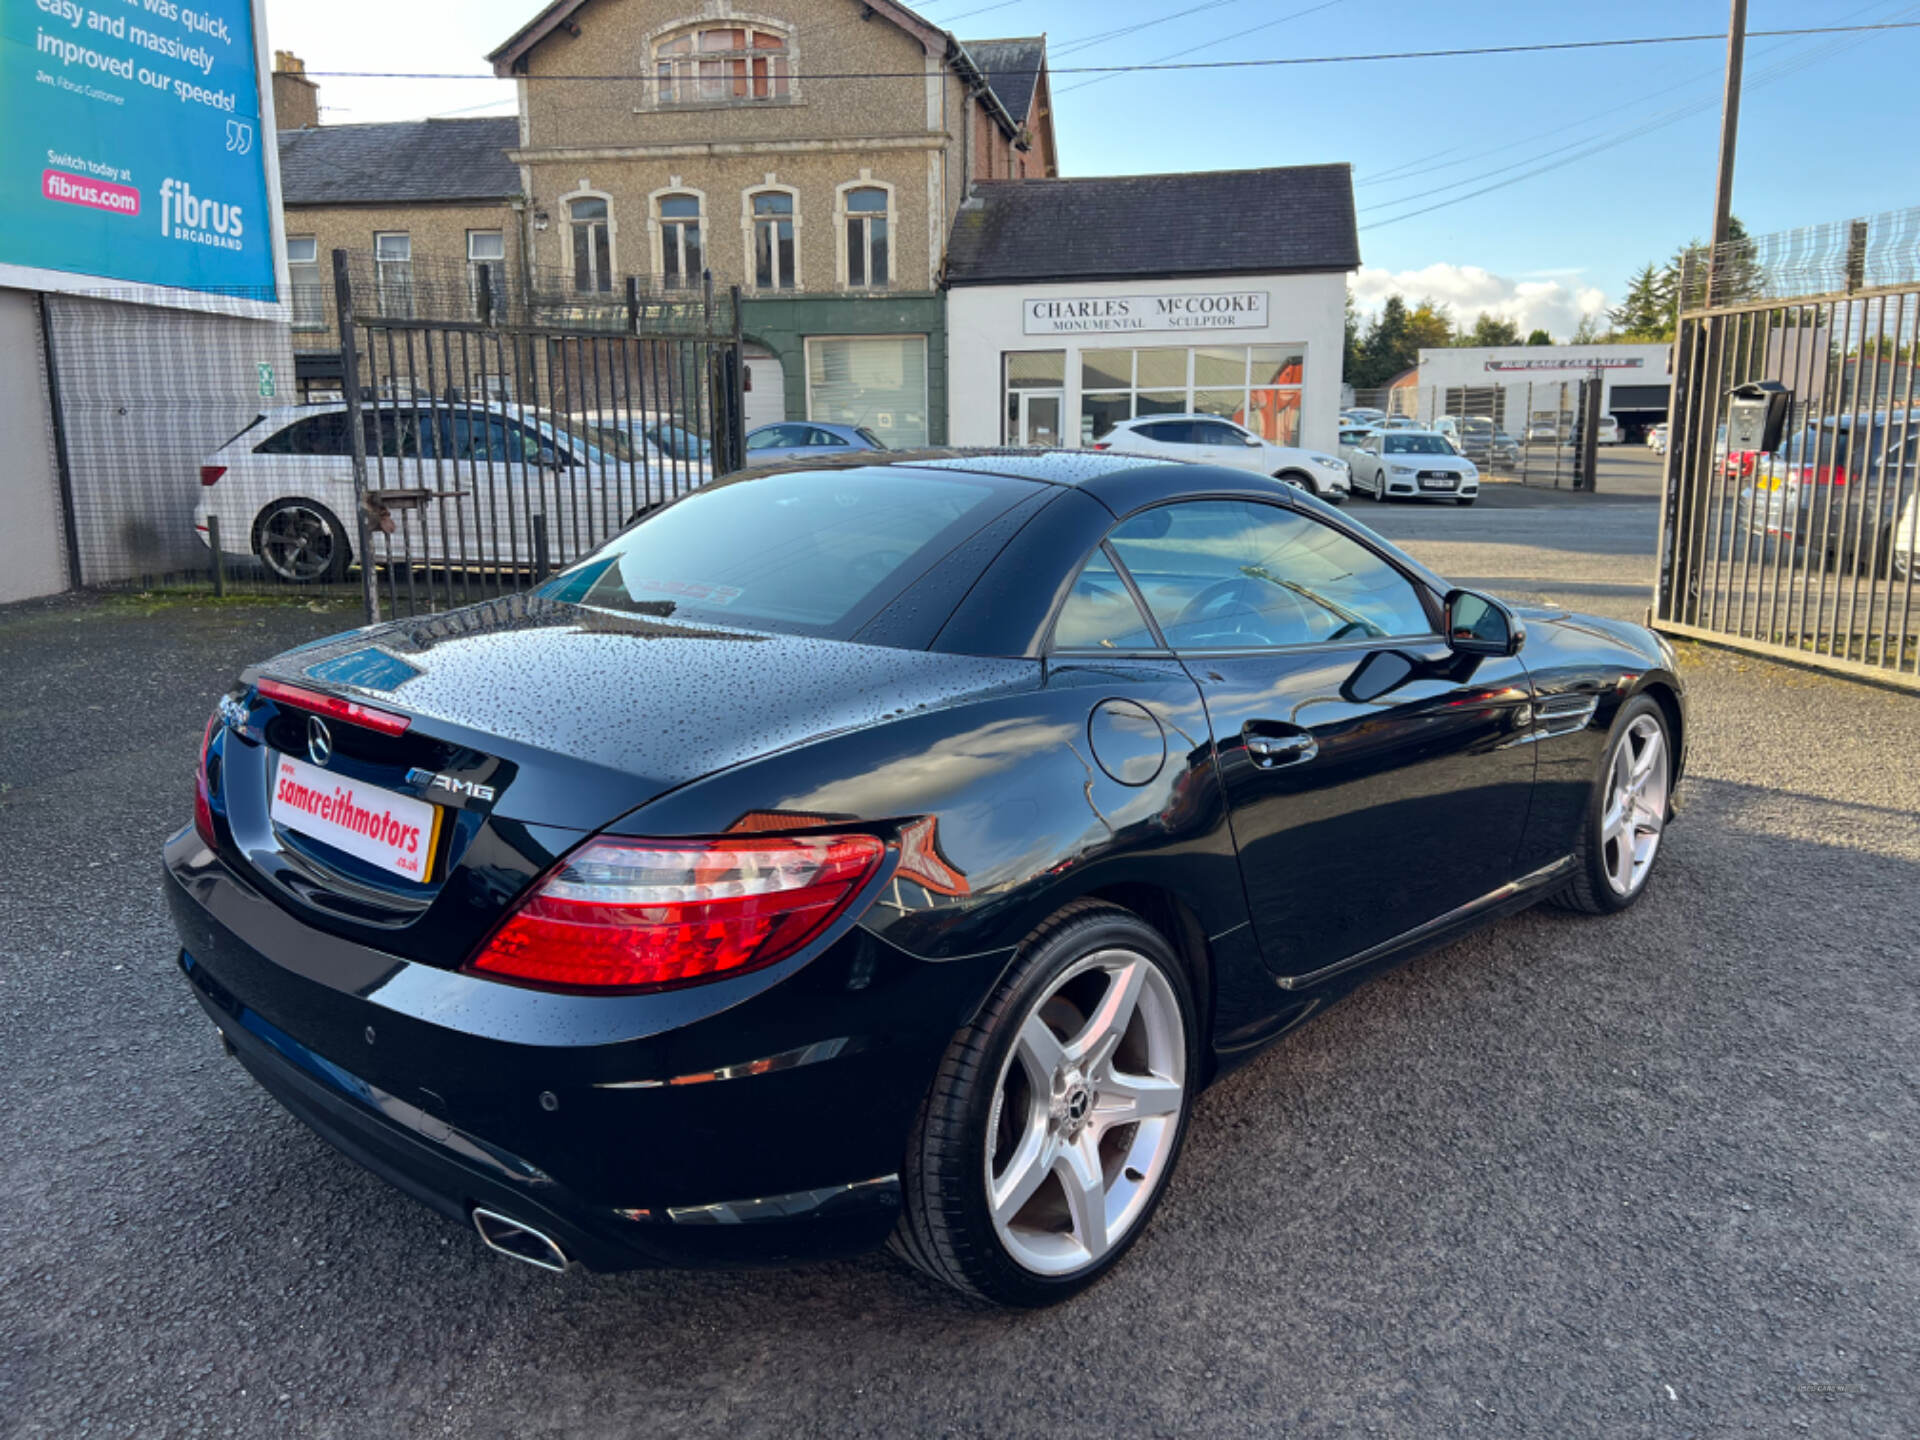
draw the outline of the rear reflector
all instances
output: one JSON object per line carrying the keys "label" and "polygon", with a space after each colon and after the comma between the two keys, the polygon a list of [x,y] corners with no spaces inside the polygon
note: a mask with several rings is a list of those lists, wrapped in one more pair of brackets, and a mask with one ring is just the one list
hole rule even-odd
{"label": "rear reflector", "polygon": [[207,723],[196,760],[195,773],[194,822],[196,833],[209,849],[217,849],[208,773],[208,754],[219,720],[217,710]]}
{"label": "rear reflector", "polygon": [[886,846],[873,835],[812,835],[738,838],[707,841],[593,840],[576,852],[522,902],[468,964],[478,974],[552,988],[633,991],[689,985],[767,967],[799,951],[839,917],[880,863]]}
{"label": "rear reflector", "polygon": [[227,473],[228,467],[212,465],[204,465],[199,468],[200,484],[204,487],[212,487]]}
{"label": "rear reflector", "polygon": [[410,727],[410,717],[374,708],[343,698],[269,679],[261,679],[256,687],[260,694],[277,702],[295,706],[391,736],[403,735]]}

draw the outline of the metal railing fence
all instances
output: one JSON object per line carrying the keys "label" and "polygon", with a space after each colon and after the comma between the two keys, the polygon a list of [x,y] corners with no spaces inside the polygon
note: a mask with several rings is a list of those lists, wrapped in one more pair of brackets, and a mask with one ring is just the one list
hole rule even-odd
{"label": "metal railing fence", "polygon": [[[1920,624],[1914,582],[1920,523],[1920,232],[1903,211],[1882,241],[1871,222],[1851,222],[1695,252],[1686,259],[1689,306],[1680,317],[1654,619],[1658,629],[1920,689]],[[1779,438],[1751,445],[1734,409],[1736,388],[1762,381],[1785,390]],[[1794,297],[1783,292],[1795,282],[1841,291]]]}

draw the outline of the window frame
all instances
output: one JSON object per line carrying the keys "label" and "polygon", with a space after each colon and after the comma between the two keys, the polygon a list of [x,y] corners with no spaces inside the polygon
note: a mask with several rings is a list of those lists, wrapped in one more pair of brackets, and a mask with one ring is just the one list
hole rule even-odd
{"label": "window frame", "polygon": [[[285,242],[288,250],[289,329],[304,332],[327,330],[324,280],[320,268],[317,234],[288,235]],[[294,260],[293,247],[303,243],[312,248],[312,255],[306,260]],[[295,277],[296,267],[312,269],[312,283],[303,283]]]}
{"label": "window frame", "polygon": [[[800,194],[796,187],[769,181],[742,191],[746,289],[755,294],[775,294],[796,293],[802,290],[802,243]],[[776,230],[771,250],[774,282],[763,286],[759,281],[757,264],[759,227],[764,222]],[[791,273],[783,275],[779,270],[779,239],[776,227],[784,221],[791,230],[792,260]],[[754,203],[757,198],[766,195],[785,196],[790,206],[788,213],[763,216],[756,213]]]}
{"label": "window frame", "polygon": [[[835,217],[838,281],[842,288],[854,293],[885,293],[896,288],[899,249],[894,187],[889,183],[873,179],[868,171],[863,173],[860,178],[837,185],[835,193]],[[877,282],[873,277],[873,224],[876,220],[885,226],[884,241],[887,275]],[[876,192],[885,202],[880,210],[856,210],[851,207],[852,196],[863,191]],[[860,236],[859,250],[864,278],[858,282],[852,278],[855,253],[854,232],[857,226]]]}
{"label": "window frame", "polygon": [[[1442,598],[1424,576],[1408,570],[1394,555],[1382,550],[1354,530],[1276,497],[1229,491],[1205,491],[1145,503],[1119,518],[1071,572],[1074,583],[1095,552],[1102,551],[1125,585],[1161,648],[1124,650],[1055,648],[1054,636],[1059,617],[1071,597],[1073,584],[1066,585],[1049,614],[1040,651],[1042,658],[1222,658],[1328,652],[1360,648],[1388,648],[1445,642]],[[1129,569],[1111,544],[1111,537],[1120,527],[1154,509],[1203,502],[1241,502],[1267,507],[1332,529],[1390,568],[1413,588],[1431,627],[1428,633],[1416,636],[1350,637],[1279,645],[1191,648],[1171,647]]]}
{"label": "window frame", "polygon": [[[795,104],[800,98],[797,29],[791,22],[733,12],[692,19],[683,16],[646,34],[645,97],[649,109],[672,111]],[[702,94],[704,82],[699,73],[703,56],[721,66],[738,56],[745,68],[733,81],[745,84],[745,93]],[[742,49],[705,50],[700,43],[704,33],[741,30],[748,41]],[[767,59],[766,95],[755,96],[755,58]],[[778,47],[760,47],[752,43],[756,34],[780,39]],[[686,40],[687,50],[663,56],[664,48]],[[686,70],[686,76],[662,75],[663,64],[671,70]],[[784,63],[784,72],[775,73],[775,62]],[[726,89],[728,77],[723,74],[721,84]],[[682,86],[693,93],[680,95]]]}
{"label": "window frame", "polygon": [[[374,254],[376,293],[383,314],[387,313],[388,294],[403,295],[405,302],[403,318],[413,319],[415,307],[415,295],[413,279],[413,258],[410,231],[375,231],[374,236]],[[407,252],[405,256],[382,256],[381,251],[382,241],[405,240]],[[390,267],[397,273],[390,277]]]}
{"label": "window frame", "polygon": [[[708,255],[710,237],[707,197],[703,191],[692,187],[671,184],[648,195],[648,215],[655,263],[653,273],[658,277],[661,289],[675,291],[698,290],[702,275],[710,266]],[[696,206],[693,216],[668,216],[665,212],[666,202],[689,199]],[[692,270],[687,267],[686,229],[693,228],[701,264]],[[679,279],[671,279],[667,262],[670,253],[677,262]]]}
{"label": "window frame", "polygon": [[[571,275],[571,293],[578,295],[603,295],[612,293],[611,279],[618,273],[617,228],[615,223],[613,197],[607,193],[585,187],[557,197],[556,203],[561,206],[564,226],[565,268]],[[606,284],[598,288],[584,288],[580,286],[575,244],[575,228],[582,225],[604,227],[607,264]],[[576,219],[572,212],[575,203],[586,200],[598,200],[606,206],[606,214],[600,218]],[[589,270],[596,264],[598,251],[589,240]]]}

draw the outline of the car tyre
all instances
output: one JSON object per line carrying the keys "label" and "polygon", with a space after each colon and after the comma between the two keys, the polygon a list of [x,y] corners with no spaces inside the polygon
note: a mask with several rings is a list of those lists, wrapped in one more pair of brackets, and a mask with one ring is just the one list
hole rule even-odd
{"label": "car tyre", "polygon": [[1610,914],[1628,909],[1645,893],[1671,812],[1673,749],[1666,712],[1655,698],[1640,694],[1622,706],[1609,733],[1574,850],[1574,872],[1567,886],[1552,898],[1562,908],[1588,914]]}
{"label": "car tyre", "polygon": [[1104,1276],[1146,1229],[1177,1163],[1200,1070],[1199,1034],[1190,978],[1164,937],[1132,913],[1108,904],[1081,900],[1061,911],[1033,934],[972,1021],[952,1039],[920,1111],[902,1168],[903,1211],[889,1244],[894,1253],[930,1277],[967,1295],[1007,1306],[1036,1308],[1066,1300]]}
{"label": "car tyre", "polygon": [[256,520],[253,531],[253,550],[272,577],[289,584],[310,584],[336,582],[345,578],[352,557],[346,529],[329,508],[311,500],[291,498],[278,500],[264,509]]}
{"label": "car tyre", "polygon": [[1373,483],[1373,488],[1371,492],[1372,498],[1376,503],[1385,504],[1389,498],[1387,491],[1387,483],[1383,475],[1376,473]]}

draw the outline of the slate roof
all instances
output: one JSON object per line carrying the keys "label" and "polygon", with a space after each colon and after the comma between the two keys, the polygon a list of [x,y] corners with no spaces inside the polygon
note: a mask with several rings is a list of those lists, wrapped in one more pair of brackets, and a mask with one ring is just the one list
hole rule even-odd
{"label": "slate roof", "polygon": [[1356,269],[1360,263],[1350,166],[1344,164],[1156,175],[976,182],[974,196],[956,215],[949,243],[947,278],[951,285],[1247,274]]}
{"label": "slate roof", "polygon": [[1044,36],[965,41],[960,42],[987,78],[991,88],[1017,124],[1024,124],[1029,117],[1037,88],[1038,74],[1045,61],[1046,45]]}
{"label": "slate roof", "polygon": [[323,126],[280,132],[278,139],[283,202],[287,206],[369,203],[406,203],[504,199],[521,193],[519,169],[507,159],[506,150],[519,144],[519,118],[508,116]]}

